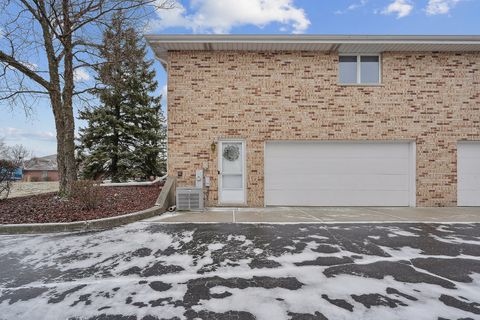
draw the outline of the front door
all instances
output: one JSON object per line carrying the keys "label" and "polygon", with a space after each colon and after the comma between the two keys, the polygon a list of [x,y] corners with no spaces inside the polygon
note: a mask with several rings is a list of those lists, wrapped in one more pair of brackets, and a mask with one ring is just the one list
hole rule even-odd
{"label": "front door", "polygon": [[245,204],[245,142],[236,140],[219,141],[219,204],[237,204],[241,205]]}

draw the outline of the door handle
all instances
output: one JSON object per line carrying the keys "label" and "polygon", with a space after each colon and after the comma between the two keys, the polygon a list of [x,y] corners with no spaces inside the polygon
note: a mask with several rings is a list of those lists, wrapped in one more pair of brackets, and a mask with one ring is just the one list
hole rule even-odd
{"label": "door handle", "polygon": [[217,170],[218,175],[220,175],[221,174],[220,170]]}

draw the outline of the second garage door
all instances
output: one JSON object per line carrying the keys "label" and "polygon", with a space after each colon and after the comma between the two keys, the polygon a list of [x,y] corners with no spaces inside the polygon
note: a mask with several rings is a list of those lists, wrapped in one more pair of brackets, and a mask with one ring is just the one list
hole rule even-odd
{"label": "second garage door", "polygon": [[265,205],[270,206],[415,206],[415,167],[414,144],[404,142],[282,142],[267,142],[265,149]]}
{"label": "second garage door", "polygon": [[458,199],[457,201],[459,206],[480,206],[480,142],[460,142],[457,147],[458,161]]}

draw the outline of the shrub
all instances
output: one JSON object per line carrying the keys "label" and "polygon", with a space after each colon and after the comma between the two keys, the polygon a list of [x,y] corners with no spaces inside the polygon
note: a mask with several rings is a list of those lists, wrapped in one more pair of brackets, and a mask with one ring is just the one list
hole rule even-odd
{"label": "shrub", "polygon": [[29,180],[31,182],[40,182],[40,178],[36,176],[31,176]]}
{"label": "shrub", "polygon": [[0,158],[0,200],[5,199],[7,198],[10,192],[11,186],[13,179],[14,174],[17,167],[16,163],[12,161],[8,160],[1,160]]}
{"label": "shrub", "polygon": [[72,194],[73,198],[80,202],[82,205],[82,209],[87,210],[92,210],[98,207],[101,200],[101,197],[95,181],[91,180],[80,180],[75,182],[73,187]]}

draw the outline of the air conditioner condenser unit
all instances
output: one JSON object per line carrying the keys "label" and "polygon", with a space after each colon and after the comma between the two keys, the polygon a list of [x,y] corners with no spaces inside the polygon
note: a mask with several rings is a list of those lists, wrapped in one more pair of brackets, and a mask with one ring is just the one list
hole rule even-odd
{"label": "air conditioner condenser unit", "polygon": [[187,211],[204,210],[203,188],[187,187],[177,187],[176,192],[176,206],[178,211]]}

